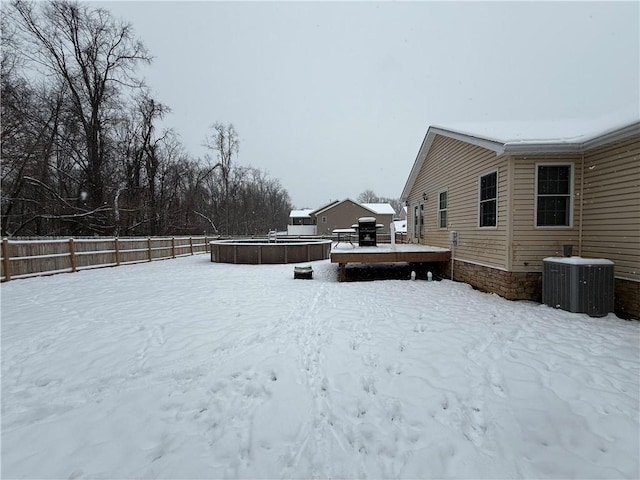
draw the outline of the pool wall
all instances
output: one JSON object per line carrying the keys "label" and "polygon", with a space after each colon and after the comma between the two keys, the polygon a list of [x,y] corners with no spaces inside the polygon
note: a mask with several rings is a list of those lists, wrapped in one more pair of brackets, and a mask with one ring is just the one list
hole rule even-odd
{"label": "pool wall", "polygon": [[222,263],[249,264],[275,264],[298,263],[328,259],[330,255],[332,240],[279,240],[275,242],[270,242],[266,240],[242,239],[240,240],[222,240],[210,242],[211,262]]}

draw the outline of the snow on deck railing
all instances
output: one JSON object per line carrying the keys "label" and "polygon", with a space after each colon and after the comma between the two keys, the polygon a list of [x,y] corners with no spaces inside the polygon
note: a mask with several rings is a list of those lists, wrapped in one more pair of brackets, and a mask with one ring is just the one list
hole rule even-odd
{"label": "snow on deck railing", "polygon": [[114,237],[50,239],[44,238],[23,240],[2,238],[1,281],[43,275],[74,272],[85,269],[116,266],[174,258],[208,252],[209,240],[219,237],[199,236],[155,237]]}

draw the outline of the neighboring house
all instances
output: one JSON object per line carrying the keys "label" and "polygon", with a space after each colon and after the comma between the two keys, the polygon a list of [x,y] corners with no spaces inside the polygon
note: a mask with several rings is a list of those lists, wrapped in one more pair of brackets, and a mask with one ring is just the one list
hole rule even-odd
{"label": "neighboring house", "polygon": [[400,212],[397,215],[396,219],[399,220],[406,220],[407,218],[407,206],[405,205],[403,205]]}
{"label": "neighboring house", "polygon": [[612,124],[617,128],[583,128],[579,125],[552,124],[549,131],[526,133],[526,126],[510,125],[522,129],[510,134],[496,126],[491,135],[471,129],[429,127],[403,191],[402,198],[408,207],[407,225],[409,242],[446,247],[450,246],[450,232],[458,232],[458,245],[453,249],[454,279],[466,282],[482,290],[493,292],[510,299],[541,300],[541,274],[544,257],[562,256],[563,245],[571,245],[575,256],[611,259],[615,264],[615,285],[616,311],[640,318],[640,125],[636,114],[625,123]]}
{"label": "neighboring house", "polygon": [[349,199],[345,199],[341,201],[335,201],[312,212],[312,216],[316,217],[317,231],[317,235],[331,235],[333,230],[339,228],[348,228],[358,223],[358,218],[363,217],[376,217],[376,223],[384,226],[378,232],[382,234],[390,234],[390,224],[395,216],[395,212],[392,206],[387,203],[367,203],[361,204]]}
{"label": "neighboring house", "polygon": [[298,210],[291,210],[289,218],[289,223],[287,226],[287,235],[297,236],[316,235],[316,230],[315,217],[310,215],[313,209],[302,209]]}

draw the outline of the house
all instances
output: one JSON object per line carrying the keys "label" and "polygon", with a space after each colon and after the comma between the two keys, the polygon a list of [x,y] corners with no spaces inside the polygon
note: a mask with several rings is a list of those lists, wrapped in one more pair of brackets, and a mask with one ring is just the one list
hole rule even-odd
{"label": "house", "polygon": [[313,209],[302,209],[298,210],[291,210],[289,218],[289,222],[287,226],[287,235],[297,236],[316,235],[316,228],[315,217],[311,216]]}
{"label": "house", "polygon": [[398,220],[406,220],[407,216],[407,206],[405,205],[403,205],[401,209],[396,218]]}
{"label": "house", "polygon": [[408,207],[408,241],[443,247],[452,245],[452,232],[457,232],[457,244],[452,247],[452,263],[443,274],[468,283],[481,290],[493,292],[510,299],[541,300],[541,282],[543,258],[563,255],[563,246],[570,245],[574,255],[595,258],[606,258],[615,262],[615,286],[616,312],[640,318],[640,124],[636,113],[622,122],[584,124],[486,125],[480,127],[429,127],[403,190],[402,199]]}
{"label": "house", "polygon": [[395,211],[391,205],[387,203],[359,203],[347,198],[341,201],[335,201],[312,212],[316,219],[317,229],[317,235],[331,235],[334,229],[341,228],[348,228],[358,223],[358,218],[363,217],[376,217],[376,223],[382,225],[378,233],[385,234],[390,234],[390,225],[393,221],[395,215]]}

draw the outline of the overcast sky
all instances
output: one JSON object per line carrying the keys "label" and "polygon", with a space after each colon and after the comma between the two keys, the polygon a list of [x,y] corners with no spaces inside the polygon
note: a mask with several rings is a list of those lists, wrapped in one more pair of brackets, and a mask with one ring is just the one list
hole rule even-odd
{"label": "overcast sky", "polygon": [[320,206],[334,199],[355,198],[367,188],[384,197],[399,198],[428,125],[555,119],[580,119],[596,117],[632,106],[637,116],[640,103],[640,11],[638,2],[419,2],[397,3],[349,2],[122,2],[100,4],[131,23],[155,59],[142,72],[157,98],[173,110],[164,123],[178,131],[187,150],[194,156],[204,156],[202,144],[213,122],[233,123],[241,138],[238,164],[257,167],[282,183],[296,208]]}

